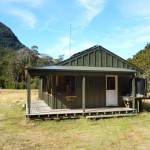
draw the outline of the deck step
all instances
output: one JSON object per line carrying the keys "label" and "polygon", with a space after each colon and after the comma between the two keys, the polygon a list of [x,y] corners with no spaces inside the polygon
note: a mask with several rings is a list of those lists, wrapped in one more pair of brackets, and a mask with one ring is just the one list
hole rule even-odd
{"label": "deck step", "polygon": [[120,117],[132,116],[136,116],[137,114],[138,113],[133,113],[131,114],[120,114],[106,115],[96,115],[90,116],[86,116],[87,119],[94,119],[103,118],[107,118]]}

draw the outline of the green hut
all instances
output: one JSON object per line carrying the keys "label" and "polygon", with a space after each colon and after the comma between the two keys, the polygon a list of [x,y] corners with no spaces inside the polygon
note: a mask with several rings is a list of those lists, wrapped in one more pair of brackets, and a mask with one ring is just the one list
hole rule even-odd
{"label": "green hut", "polygon": [[[32,103],[30,93],[30,78],[39,77],[39,99],[46,103],[52,113],[56,110],[75,110],[75,112],[80,112],[76,110],[82,110],[82,114],[86,114],[86,110],[96,110],[112,108],[119,108],[132,107],[132,113],[135,108],[135,101],[136,93],[135,78],[142,76],[143,71],[137,67],[120,57],[115,54],[100,46],[95,46],[81,52],[75,54],[68,59],[59,63],[54,66],[47,66],[35,67],[27,68],[28,76],[28,91],[27,112],[27,116],[32,115],[31,108]],[[43,112],[47,115],[51,115],[50,112]],[[129,97],[131,99],[124,100]],[[57,115],[60,113],[56,113]],[[132,100],[132,102],[129,101]]]}

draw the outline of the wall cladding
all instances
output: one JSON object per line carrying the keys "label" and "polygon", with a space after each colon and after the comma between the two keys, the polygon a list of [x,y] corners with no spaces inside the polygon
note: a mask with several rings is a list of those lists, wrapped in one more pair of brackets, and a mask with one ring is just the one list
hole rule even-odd
{"label": "wall cladding", "polygon": [[78,53],[74,55],[70,58],[57,64],[58,65],[76,66],[83,66],[100,67],[108,67],[123,68],[132,69],[140,72],[141,70],[135,66],[131,64],[122,58],[109,51],[104,48],[100,46],[95,46],[93,47],[88,49],[84,51]]}

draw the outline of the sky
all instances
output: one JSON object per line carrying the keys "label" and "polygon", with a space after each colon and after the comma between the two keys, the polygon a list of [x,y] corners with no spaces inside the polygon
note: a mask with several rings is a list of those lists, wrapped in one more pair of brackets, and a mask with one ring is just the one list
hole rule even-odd
{"label": "sky", "polygon": [[[21,42],[25,45],[30,48],[34,45],[38,46],[38,51],[49,55],[56,59],[60,55],[64,55],[66,60],[68,58],[73,54],[82,51],[95,45],[99,45],[107,49],[125,59],[130,58],[146,46],[146,44],[150,42],[150,0],[0,0],[0,21],[10,28],[15,34]],[[71,52],[70,49],[70,42],[71,44]]]}

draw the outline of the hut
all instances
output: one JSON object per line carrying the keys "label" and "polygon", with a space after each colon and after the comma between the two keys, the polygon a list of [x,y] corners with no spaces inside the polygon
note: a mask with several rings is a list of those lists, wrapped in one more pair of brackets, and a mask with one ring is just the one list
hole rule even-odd
{"label": "hut", "polygon": [[[47,118],[64,117],[74,117],[83,115],[89,118],[101,118],[106,117],[119,116],[136,115],[136,109],[135,104],[136,92],[135,79],[142,76],[143,71],[137,67],[120,57],[99,45],[97,45],[90,48],[75,54],[68,59],[61,62],[53,66],[47,66],[31,67],[27,68],[28,76],[27,108],[26,113],[27,117],[38,116],[46,116]],[[31,78],[39,77],[39,87],[38,91],[39,95],[39,101],[32,101],[30,84]]]}

